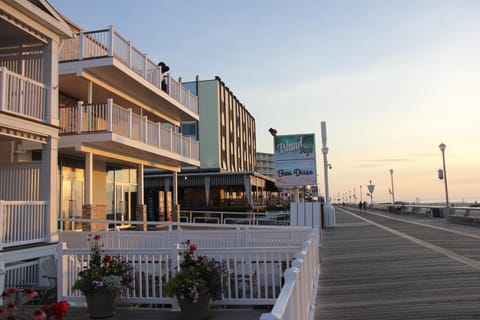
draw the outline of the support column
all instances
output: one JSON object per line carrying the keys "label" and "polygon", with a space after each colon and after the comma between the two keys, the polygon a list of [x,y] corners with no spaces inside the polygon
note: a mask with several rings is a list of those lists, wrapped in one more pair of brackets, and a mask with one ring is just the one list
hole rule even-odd
{"label": "support column", "polygon": [[178,174],[175,170],[172,175],[173,190],[172,195],[172,201],[173,207],[174,213],[173,211],[174,216],[172,219],[173,221],[180,222],[180,207],[178,203]]}
{"label": "support column", "polygon": [[40,177],[40,200],[46,201],[46,223],[46,229],[47,243],[56,242],[59,240],[58,235],[58,206],[57,191],[58,151],[58,138],[50,136],[47,139],[47,144],[42,147],[42,159]]}
{"label": "support column", "polygon": [[[136,218],[136,222],[141,222],[139,221],[146,222],[147,220],[147,207],[144,203],[144,165],[140,163],[137,167],[137,197]],[[143,223],[144,224],[137,224],[136,227],[137,231],[147,231],[147,224]]]}
{"label": "support column", "polygon": [[85,200],[84,204],[93,204],[93,153],[89,152],[85,154]]}
{"label": "support column", "polygon": [[58,43],[50,39],[47,45],[45,45],[43,53],[43,64],[44,68],[43,73],[43,82],[47,87],[45,103],[46,103],[46,108],[45,121],[53,125],[58,126],[59,124],[59,110],[58,106],[59,100],[58,95],[59,81],[58,72],[59,68],[58,57]]}

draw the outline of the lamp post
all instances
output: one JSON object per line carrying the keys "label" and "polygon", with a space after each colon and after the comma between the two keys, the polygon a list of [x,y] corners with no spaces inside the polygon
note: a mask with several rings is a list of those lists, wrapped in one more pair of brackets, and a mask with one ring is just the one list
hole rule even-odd
{"label": "lamp post", "polygon": [[442,142],[439,146],[439,150],[440,149],[442,153],[443,167],[443,173],[445,188],[446,202],[446,206],[448,210],[449,207],[449,199],[448,192],[447,175],[446,170],[445,153],[446,145],[443,143]]}
{"label": "lamp post", "polygon": [[326,124],[323,120],[321,123],[322,143],[322,148],[321,150],[323,155],[324,165],[325,192],[324,218],[325,218],[324,225],[327,227],[331,227],[335,226],[336,222],[335,211],[334,207],[330,203],[329,191],[328,176],[328,170],[329,166],[327,156],[329,150],[327,146]]}
{"label": "lamp post", "polygon": [[373,194],[375,187],[376,186],[372,184],[372,180],[369,181],[370,184],[368,185],[367,186],[369,193],[369,195],[371,199],[371,205],[373,208]]}
{"label": "lamp post", "polygon": [[393,173],[394,173],[393,169],[391,169],[389,170],[391,177],[391,188],[392,202],[392,206],[395,205],[395,199],[394,186]]}

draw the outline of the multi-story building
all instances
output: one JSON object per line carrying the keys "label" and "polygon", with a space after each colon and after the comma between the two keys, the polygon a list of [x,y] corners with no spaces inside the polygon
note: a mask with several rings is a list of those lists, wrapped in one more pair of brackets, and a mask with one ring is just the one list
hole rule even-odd
{"label": "multi-story building", "polygon": [[18,0],[0,0],[0,147],[2,151],[0,157],[0,290],[9,285],[25,283],[33,283],[42,278],[39,276],[41,261],[55,254],[55,243],[58,239],[57,224],[57,154],[59,138],[58,128],[59,124],[58,101],[59,86],[58,81],[58,53],[62,39],[72,37],[74,32],[57,11],[45,0],[28,1]]}
{"label": "multi-story building", "polygon": [[129,227],[128,221],[147,221],[147,205],[144,201],[144,189],[143,178],[145,168],[155,168],[170,172],[174,178],[168,189],[172,190],[171,205],[177,205],[177,174],[183,166],[196,167],[200,166],[198,141],[180,134],[181,122],[198,121],[198,98],[169,75],[164,73],[164,64],[154,62],[119,34],[112,26],[104,30],[88,31],[78,31],[74,39],[64,41],[60,53],[60,112],[59,175],[60,216],[65,219],[64,229],[89,229],[96,230],[105,228],[104,224],[75,224],[75,218],[92,219],[112,219],[121,226]]}
{"label": "multi-story building", "polygon": [[270,153],[266,153],[258,152],[256,154],[256,170],[257,172],[273,179],[275,178],[275,161],[274,154]]}
{"label": "multi-story building", "polygon": [[[198,95],[200,119],[198,123],[194,122],[187,122],[182,125],[183,135],[198,136],[200,145],[200,168],[184,168],[178,180],[179,190],[179,201],[183,209],[196,209],[247,210],[264,208],[267,204],[268,191],[275,189],[273,180],[255,171],[256,155],[256,132],[255,119],[235,95],[218,76],[210,80],[201,80],[197,77],[196,81],[183,83],[194,95]],[[149,188],[151,197],[155,197],[160,186],[167,185],[170,177],[156,172],[149,171],[146,176],[146,184]]]}

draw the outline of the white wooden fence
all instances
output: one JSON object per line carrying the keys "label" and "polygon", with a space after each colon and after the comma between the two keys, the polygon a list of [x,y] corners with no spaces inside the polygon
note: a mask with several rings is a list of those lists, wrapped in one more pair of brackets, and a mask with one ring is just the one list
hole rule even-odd
{"label": "white wooden fence", "polygon": [[313,228],[318,231],[319,236],[318,239],[318,244],[321,245],[322,231],[321,202],[292,202],[290,205],[290,226],[302,226],[309,227]]}
{"label": "white wooden fence", "polygon": [[[224,263],[227,273],[223,286],[223,300],[214,303],[225,305],[273,305],[280,293],[285,282],[284,271],[291,267],[295,259],[301,259],[300,255],[305,248],[305,241],[317,234],[310,228],[295,228],[285,227],[269,230],[186,230],[141,232],[137,231],[114,231],[95,233],[101,236],[100,242],[106,253],[116,256],[120,256],[131,262],[134,269],[134,287],[123,294],[120,301],[127,303],[158,303],[175,305],[175,301],[163,294],[163,286],[174,273],[178,262],[180,249],[177,244],[188,239],[198,246],[198,253]],[[61,232],[60,237],[65,245],[58,250],[59,264],[59,296],[73,303],[84,303],[84,298],[77,292],[72,292],[71,287],[81,269],[88,264],[90,252],[88,241],[88,232]]]}

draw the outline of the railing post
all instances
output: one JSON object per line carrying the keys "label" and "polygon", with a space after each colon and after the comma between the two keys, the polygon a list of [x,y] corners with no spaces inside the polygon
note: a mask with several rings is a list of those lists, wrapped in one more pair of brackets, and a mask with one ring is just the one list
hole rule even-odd
{"label": "railing post", "polygon": [[0,111],[6,109],[7,98],[8,94],[7,89],[7,68],[3,67],[0,67]]}
{"label": "railing post", "polygon": [[0,291],[3,292],[5,291],[5,274],[6,276],[5,263],[2,261],[0,261]]}
{"label": "railing post", "polygon": [[80,32],[78,40],[78,52],[79,56],[78,58],[79,60],[83,60],[84,50],[84,33],[82,32]]}
{"label": "railing post", "polygon": [[[64,252],[67,248],[67,244],[64,242],[57,244],[57,250],[56,254],[57,258],[57,297],[62,297],[67,296],[69,279],[67,277],[71,276],[68,270],[68,264],[69,260],[67,256],[65,256]],[[67,279],[64,279],[64,275],[65,277]]]}
{"label": "railing post", "polygon": [[5,218],[4,207],[4,201],[0,200],[0,223],[1,221],[0,228],[0,251],[3,250],[5,234],[5,228],[7,227],[4,222]]}
{"label": "railing post", "polygon": [[131,138],[132,136],[132,109],[130,109],[132,108],[128,109],[128,137]]}
{"label": "railing post", "polygon": [[128,64],[129,68],[132,68],[132,45],[131,41],[128,41]]}
{"label": "railing post", "polygon": [[158,127],[158,132],[157,147],[160,147],[161,145],[161,131],[162,133],[161,123],[159,122],[157,123]]}
{"label": "railing post", "polygon": [[114,99],[110,98],[108,99],[107,100],[107,130],[108,132],[112,132],[113,130],[113,122],[112,118],[113,112],[113,100]]}
{"label": "railing post", "polygon": [[143,136],[143,141],[144,143],[148,143],[148,120],[147,116],[144,116],[143,119],[142,124],[143,128],[142,132]]}
{"label": "railing post", "polygon": [[114,56],[114,37],[115,33],[114,26],[110,25],[112,26],[109,26],[109,34],[110,38],[109,49],[108,55],[112,57]]}
{"label": "railing post", "polygon": [[145,79],[148,79],[147,70],[148,61],[147,54],[144,53],[143,55],[144,59],[144,70],[143,74],[145,75],[143,75]]}
{"label": "railing post", "polygon": [[83,127],[83,101],[78,101],[77,104],[77,133],[80,134],[81,134]]}

